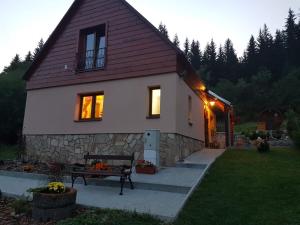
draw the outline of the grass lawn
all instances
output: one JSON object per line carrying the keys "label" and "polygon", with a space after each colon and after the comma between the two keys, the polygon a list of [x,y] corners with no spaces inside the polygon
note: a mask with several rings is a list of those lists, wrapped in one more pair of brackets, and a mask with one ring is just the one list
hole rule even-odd
{"label": "grass lawn", "polygon": [[175,225],[248,225],[293,225],[300,224],[300,151],[284,149],[274,149],[269,153],[261,154],[255,151],[239,150],[234,150],[228,151],[220,158],[216,162],[212,167],[200,186],[189,201],[175,223]]}
{"label": "grass lawn", "polygon": [[[300,224],[300,151],[285,149],[272,149],[271,153],[259,153],[253,150],[232,150],[228,151],[215,162],[202,182],[202,183],[192,196],[173,225],[296,225]],[[159,225],[164,224],[159,221],[147,216],[133,214],[124,212],[107,210],[97,210],[63,222],[58,225],[115,225]]]}
{"label": "grass lawn", "polygon": [[240,124],[235,124],[234,129],[234,131],[239,133],[242,132],[247,132],[245,133],[253,132],[257,130],[257,122],[250,122],[246,123]]}
{"label": "grass lawn", "polygon": [[16,159],[18,151],[18,147],[16,146],[10,146],[4,145],[0,145],[0,160]]}

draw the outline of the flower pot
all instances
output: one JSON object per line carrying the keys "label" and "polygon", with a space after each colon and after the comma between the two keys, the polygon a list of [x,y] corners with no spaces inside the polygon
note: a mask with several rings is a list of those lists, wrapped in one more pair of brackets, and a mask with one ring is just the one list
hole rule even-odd
{"label": "flower pot", "polygon": [[33,202],[32,217],[35,219],[45,221],[51,220],[55,220],[55,221],[67,218],[71,216],[72,215],[72,211],[74,210],[76,206],[76,202],[77,190],[73,188],[66,188],[66,192],[64,193],[44,193],[34,192],[33,195]]}
{"label": "flower pot", "polygon": [[136,167],[136,173],[143,174],[155,174],[156,172],[156,168],[154,167]]}

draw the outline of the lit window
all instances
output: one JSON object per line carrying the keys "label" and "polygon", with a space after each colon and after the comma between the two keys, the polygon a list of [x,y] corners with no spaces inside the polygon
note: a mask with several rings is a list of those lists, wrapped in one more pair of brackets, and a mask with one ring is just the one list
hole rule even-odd
{"label": "lit window", "polygon": [[81,96],[81,100],[80,105],[81,106],[80,113],[80,120],[91,120],[95,119],[98,120],[102,118],[103,116],[104,94],[93,94],[91,95],[85,95]]}
{"label": "lit window", "polygon": [[104,96],[102,95],[98,95],[97,97],[96,95],[95,111],[95,118],[102,118],[103,114],[103,110]]}
{"label": "lit window", "polygon": [[91,115],[92,109],[92,101],[93,97],[91,96],[86,96],[82,98],[82,104],[81,119],[91,119],[92,117],[92,113]]}
{"label": "lit window", "polygon": [[152,117],[159,117],[160,115],[161,96],[161,89],[158,87],[154,88],[150,88],[150,107],[149,116]]}

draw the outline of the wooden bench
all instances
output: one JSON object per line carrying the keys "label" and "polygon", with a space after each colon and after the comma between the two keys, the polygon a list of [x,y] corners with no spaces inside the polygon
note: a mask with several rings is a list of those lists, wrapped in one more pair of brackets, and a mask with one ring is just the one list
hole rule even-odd
{"label": "wooden bench", "polygon": [[[127,179],[129,180],[131,189],[135,189],[133,183],[131,179],[132,168],[134,159],[134,152],[131,156],[115,155],[90,155],[89,153],[86,155],[84,155],[85,164],[83,168],[79,169],[75,167],[71,173],[72,184],[72,188],[74,186],[74,182],[78,177],[82,177],[84,181],[84,184],[87,185],[86,178],[86,176],[98,176],[102,177],[111,176],[115,176],[120,177],[120,182],[121,188],[120,195],[123,195],[123,188],[124,184]],[[109,170],[92,170],[88,169],[88,161],[90,160],[103,161],[103,160],[122,161],[130,161],[130,166],[126,166],[122,165],[118,166],[109,166]]]}

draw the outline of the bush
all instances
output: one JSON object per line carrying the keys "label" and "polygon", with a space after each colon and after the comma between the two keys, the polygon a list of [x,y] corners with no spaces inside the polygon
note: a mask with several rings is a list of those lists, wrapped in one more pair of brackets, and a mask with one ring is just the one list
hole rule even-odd
{"label": "bush", "polygon": [[291,110],[289,110],[286,114],[288,122],[287,123],[287,130],[290,137],[293,141],[296,146],[299,147],[300,147],[300,116],[295,112]]}
{"label": "bush", "polygon": [[266,139],[268,136],[269,135],[265,132],[261,131],[257,132],[258,131],[252,131],[254,132],[245,133],[245,136],[249,138],[249,139],[253,141],[253,140],[257,140],[258,137],[259,139],[259,137],[263,139]]}
{"label": "bush", "polygon": [[264,140],[257,145],[257,150],[260,152],[266,152],[270,151],[270,147],[269,143],[265,140]]}
{"label": "bush", "polygon": [[58,225],[84,225],[82,224],[89,225],[110,225],[108,224],[115,225],[113,224],[122,225],[165,225],[165,223],[159,220],[148,215],[139,215],[135,213],[132,213],[124,211],[103,209],[99,209],[97,210],[92,210],[92,211],[81,214],[79,216],[62,221],[59,222]]}

